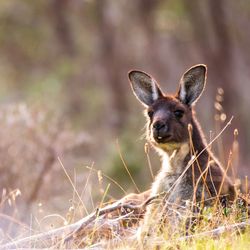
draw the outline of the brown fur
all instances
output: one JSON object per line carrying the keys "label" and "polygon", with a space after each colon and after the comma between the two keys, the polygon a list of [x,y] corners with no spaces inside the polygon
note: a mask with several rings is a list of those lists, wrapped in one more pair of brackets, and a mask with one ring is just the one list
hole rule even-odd
{"label": "brown fur", "polygon": [[[201,174],[206,168],[210,161],[210,174],[207,174],[206,183],[208,188],[207,192],[209,192],[209,196],[215,197],[218,193],[224,174],[224,170],[218,161],[206,146],[207,145],[202,131],[193,111],[192,107],[189,107],[182,104],[176,97],[167,95],[161,98],[148,108],[149,111],[154,111],[156,116],[149,118],[148,127],[148,139],[153,144],[156,149],[160,149],[160,153],[161,155],[165,153],[170,156],[175,149],[178,152],[180,146],[184,143],[189,143],[189,137],[188,124],[191,124],[192,132],[191,140],[193,144],[193,152],[200,156],[193,163],[194,174],[195,180],[193,181],[192,166],[188,169],[182,181],[185,181],[186,189],[190,187],[190,192],[185,192],[188,193],[193,194],[193,182],[196,183]],[[170,132],[170,138],[168,142],[164,143],[157,143],[152,136],[152,124],[158,119],[168,119],[168,123]],[[226,177],[223,184],[222,190],[222,194],[228,194],[233,200],[234,194],[234,187],[228,177]],[[184,111],[183,117],[179,120],[172,116],[165,118],[164,115],[160,116],[156,112],[160,110],[162,114],[165,114],[180,109]],[[185,168],[190,160],[192,155],[191,148],[189,148],[189,151],[183,161],[183,168]],[[198,187],[197,193],[201,194],[204,184],[202,179]],[[193,197],[190,196],[182,196],[183,200],[187,200]],[[201,198],[199,194],[197,198],[198,200]],[[169,148],[166,147],[170,144]]]}
{"label": "brown fur", "polygon": [[193,105],[199,98],[204,88],[206,79],[206,65],[196,65],[185,72],[181,79],[179,89],[175,95],[167,95],[163,94],[155,80],[149,75],[143,72],[137,71],[133,71],[129,73],[129,78],[131,82],[132,88],[137,98],[147,107],[148,121],[147,138],[162,157],[162,167],[151,188],[151,196],[165,191],[165,205],[151,205],[147,210],[141,230],[140,237],[144,237],[148,232],[153,230],[155,224],[159,224],[159,217],[169,205],[178,203],[183,207],[187,200],[198,202],[205,198],[205,205],[209,205],[218,194],[226,196],[233,200],[235,196],[235,187],[227,176],[223,168],[208,148],[202,131],[193,110]]}

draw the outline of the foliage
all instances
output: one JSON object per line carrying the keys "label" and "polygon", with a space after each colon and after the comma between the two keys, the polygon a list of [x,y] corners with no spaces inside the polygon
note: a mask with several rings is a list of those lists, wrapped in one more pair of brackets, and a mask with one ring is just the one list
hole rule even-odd
{"label": "foliage", "polygon": [[[144,137],[141,141],[144,118],[138,115],[141,109],[132,96],[127,79],[127,72],[134,67],[152,73],[167,92],[174,92],[178,83],[177,75],[185,69],[196,63],[204,63],[208,65],[209,74],[205,97],[197,108],[198,115],[209,139],[214,138],[214,132],[209,132],[215,123],[215,133],[219,132],[227,117],[234,116],[233,124],[212,148],[219,153],[220,160],[225,164],[229,150],[238,151],[233,161],[235,172],[231,175],[248,174],[250,137],[248,109],[249,103],[249,47],[250,39],[249,24],[250,4],[243,0],[216,1],[154,0],[136,0],[131,4],[124,0],[88,0],[84,1],[54,0],[49,1],[37,0],[11,0],[0,2],[0,126],[0,192],[2,192],[0,211],[7,218],[0,217],[1,230],[9,237],[22,236],[21,227],[26,223],[24,235],[31,229],[47,230],[52,226],[60,226],[78,219],[94,208],[109,186],[106,199],[120,196],[131,191],[142,190],[150,187],[152,178],[149,167],[155,175],[159,168],[159,159],[151,152],[144,152]],[[216,240],[200,240],[179,246],[185,248],[216,248],[220,245],[226,248],[229,241],[234,246],[248,243],[247,236],[241,234],[230,238],[227,234]],[[232,133],[236,127],[239,134]],[[216,95],[216,103],[212,101]],[[227,215],[232,211],[224,211]],[[59,213],[54,217],[49,215]]]}

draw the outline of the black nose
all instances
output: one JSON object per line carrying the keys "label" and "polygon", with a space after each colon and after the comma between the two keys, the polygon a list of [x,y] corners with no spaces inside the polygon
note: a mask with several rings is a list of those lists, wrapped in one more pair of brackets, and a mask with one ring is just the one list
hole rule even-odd
{"label": "black nose", "polygon": [[153,124],[153,128],[158,131],[163,130],[165,130],[166,132],[167,128],[167,125],[162,121],[157,121]]}

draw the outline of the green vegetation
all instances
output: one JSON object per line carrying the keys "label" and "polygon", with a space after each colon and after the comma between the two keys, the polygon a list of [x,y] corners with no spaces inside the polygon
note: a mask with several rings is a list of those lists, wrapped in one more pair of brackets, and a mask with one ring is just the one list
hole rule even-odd
{"label": "green vegetation", "polygon": [[[249,174],[250,123],[249,112],[249,76],[250,32],[249,25],[250,5],[247,1],[177,0],[136,0],[132,1],[116,0],[86,0],[82,1],[60,0],[9,0],[0,2],[0,183],[0,243],[50,230],[77,221],[96,209],[102,200],[118,199],[131,192],[144,191],[150,187],[152,179],[159,169],[159,159],[149,147],[145,149],[144,127],[145,123],[141,107],[132,96],[127,77],[127,72],[135,67],[156,76],[166,92],[172,92],[177,81],[176,76],[186,68],[197,63],[204,63],[208,65],[209,76],[205,96],[197,108],[197,115],[204,128],[209,142],[224,127],[227,120],[234,116],[233,122],[225,132],[212,146],[222,163],[226,165],[229,152],[233,152],[232,167],[229,172],[236,179]],[[209,236],[196,238],[191,241],[177,241],[182,236],[178,233],[173,237],[166,237],[166,242],[162,245],[167,249],[249,249],[248,229],[243,232],[232,232],[223,234],[215,239]],[[244,214],[229,210],[213,224],[206,217],[195,233],[207,232],[221,225],[233,224],[245,220]],[[129,243],[123,248],[128,248],[135,245]]]}

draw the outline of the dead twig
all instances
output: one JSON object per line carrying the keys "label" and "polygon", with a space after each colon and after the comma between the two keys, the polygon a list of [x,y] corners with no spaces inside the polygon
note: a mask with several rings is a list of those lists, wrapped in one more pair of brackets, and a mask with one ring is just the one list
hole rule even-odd
{"label": "dead twig", "polygon": [[182,240],[180,241],[186,240],[198,238],[210,236],[208,237],[217,237],[224,233],[232,232],[232,231],[236,229],[238,230],[242,230],[246,228],[248,226],[250,226],[250,220],[248,220],[243,222],[227,225],[218,227],[218,228],[211,230],[203,232],[196,234],[190,235],[183,237],[182,237],[177,240]]}
{"label": "dead twig", "polygon": [[[250,220],[246,220],[248,221],[227,225],[223,226],[207,231],[195,234],[182,237],[181,237],[176,240],[177,242],[182,241],[186,241],[204,237],[211,237],[215,238],[220,236],[224,233],[227,233],[235,231],[241,231],[245,229],[246,229],[246,227],[250,226]],[[114,246],[115,247],[119,247],[122,243],[124,246],[124,239],[118,239],[116,238],[108,241],[99,242],[90,246],[91,247],[87,249],[98,249],[106,249]],[[133,234],[132,237],[129,237],[125,239],[126,244],[135,245],[135,247],[137,243],[135,234]],[[162,239],[161,237],[157,238],[153,238],[154,244],[159,246],[165,244],[166,244],[166,238]]]}
{"label": "dead twig", "polygon": [[[125,219],[129,220],[130,218],[135,219],[139,222],[139,219],[143,217],[147,206],[158,199],[163,194],[159,194],[154,196],[150,197],[142,203],[134,205],[129,203],[129,199],[126,203],[122,202],[123,199],[117,201],[102,208],[97,208],[96,211],[85,217],[73,224],[62,227],[43,233],[20,239],[4,245],[0,246],[0,249],[10,249],[24,247],[29,247],[35,244],[37,248],[38,247],[50,247],[53,245],[66,244],[78,238],[78,235],[82,236],[84,233],[84,229],[89,229],[85,231],[93,230],[95,222],[99,219],[102,225],[108,224],[110,228],[115,225],[119,222]],[[105,223],[105,219],[106,220],[110,220],[110,218],[104,218],[103,216],[111,214],[111,217],[113,212],[117,212],[118,217],[114,221],[114,225],[109,221],[109,223]]]}
{"label": "dead twig", "polygon": [[[67,237],[64,240],[64,242],[69,242],[72,238],[77,236],[80,232],[84,230],[84,228],[94,221],[94,220],[103,215],[113,213],[111,212],[117,211],[121,211],[121,214],[125,212],[126,213],[130,213],[134,215],[135,216],[142,217],[144,214],[147,206],[160,197],[163,193],[150,197],[145,201],[142,204],[136,205],[131,204],[127,203],[122,203],[120,200],[107,206],[103,208],[97,208],[95,213],[93,213],[88,217],[84,218],[81,222],[80,227],[78,228]],[[117,219],[121,218],[122,220],[122,217],[118,217]]]}

